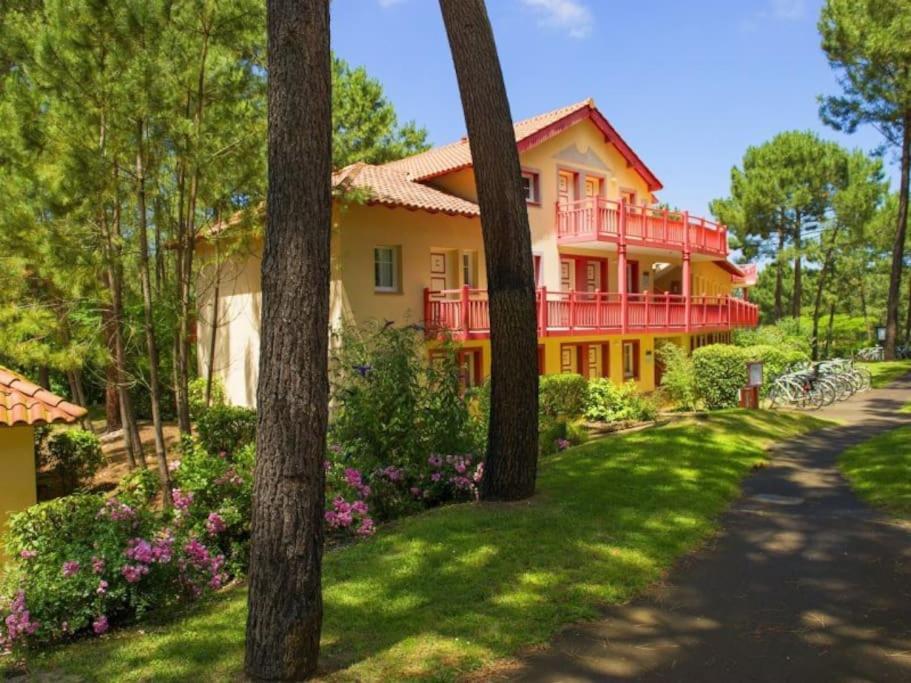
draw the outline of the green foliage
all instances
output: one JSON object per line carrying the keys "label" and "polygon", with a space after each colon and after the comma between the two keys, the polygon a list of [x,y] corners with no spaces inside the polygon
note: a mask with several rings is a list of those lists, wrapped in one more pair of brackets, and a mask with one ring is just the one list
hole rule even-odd
{"label": "green foliage", "polygon": [[846,450],[839,458],[839,466],[855,490],[864,500],[891,513],[906,518],[911,518],[911,426],[889,431],[861,444]]}
{"label": "green foliage", "polygon": [[784,349],[799,351],[809,356],[811,344],[809,337],[810,326],[807,321],[802,321],[798,319],[788,318],[781,320],[774,324],[762,325],[756,328],[743,328],[733,331],[732,340],[734,345],[744,347],[760,345],[773,346]]}
{"label": "green foliage", "polygon": [[456,349],[450,345],[444,345],[435,351],[433,359],[428,358],[422,333],[411,326],[399,328],[392,325],[367,324],[361,327],[347,327],[339,331],[340,341],[332,357],[330,382],[333,408],[330,423],[330,440],[344,450],[345,458],[367,471],[391,465],[402,467],[420,465],[430,453],[451,453],[472,451],[475,446],[469,426],[469,407],[460,385]]}
{"label": "green foliage", "polygon": [[[375,539],[326,552],[323,561],[324,655],[341,664],[335,678],[361,681],[456,680],[548,639],[567,624],[601,615],[605,605],[624,604],[663,576],[675,562],[717,532],[718,516],[739,495],[742,479],[765,458],[768,446],[826,424],[812,416],[760,411],[737,411],[591,442],[541,463],[537,497],[525,505],[454,505],[407,518],[385,529]],[[28,671],[37,677],[47,672],[88,680],[166,680],[178,677],[203,683],[234,680],[242,676],[247,593],[242,585],[187,613],[180,613],[153,628],[130,629],[117,637],[83,642],[29,658]],[[517,576],[528,576],[532,567],[534,580],[515,581]],[[453,596],[484,596],[457,600]]]}
{"label": "green foliage", "polygon": [[239,406],[223,405],[215,405],[204,411],[197,421],[196,427],[201,445],[208,452],[213,454],[226,453],[232,453],[250,444],[255,443],[257,422],[257,415],[255,410]]}
{"label": "green foliage", "polygon": [[657,415],[657,408],[653,402],[640,394],[634,381],[630,381],[618,386],[610,378],[600,378],[592,381],[588,384],[584,416],[587,420],[603,422],[624,421],[644,421],[653,420]]}
{"label": "green foliage", "polygon": [[695,387],[695,373],[692,360],[680,346],[670,343],[666,343],[657,350],[657,355],[664,368],[661,381],[661,390],[680,410],[695,410],[697,402]]}
{"label": "green foliage", "polygon": [[224,385],[219,378],[213,378],[211,393],[209,404],[206,403],[206,396],[207,378],[203,377],[197,377],[190,381],[188,387],[189,392],[188,397],[191,417],[195,420],[199,419],[208,408],[213,407],[219,407],[226,405],[226,397]]}
{"label": "green foliage", "polygon": [[338,168],[360,161],[372,164],[380,164],[428,149],[426,129],[419,127],[412,121],[400,126],[394,108],[385,95],[379,81],[369,76],[363,67],[351,68],[345,60],[333,55],[332,69],[333,161],[333,167]]}
{"label": "green foliage", "polygon": [[785,346],[755,345],[743,348],[748,362],[759,361],[763,363],[763,385],[760,389],[760,396],[764,398],[769,390],[774,379],[780,376],[792,365],[809,361],[809,355],[803,351]]}
{"label": "green foliage", "polygon": [[148,505],[161,489],[161,481],[157,471],[151,468],[139,468],[123,476],[118,485],[118,499],[132,507],[142,507]]}
{"label": "green foliage", "polygon": [[539,420],[543,425],[558,420],[574,420],[580,418],[585,411],[587,401],[588,383],[583,376],[572,373],[566,373],[541,376],[539,382]]}
{"label": "green foliage", "polygon": [[104,462],[100,441],[94,433],[79,429],[67,429],[53,432],[48,439],[46,448],[47,456],[47,465],[54,469],[60,478],[64,492],[68,493],[89,483],[94,475]]}
{"label": "green foliage", "polygon": [[692,355],[693,366],[695,378],[695,391],[697,396],[709,410],[738,406],[739,401],[739,390],[748,383],[746,364],[751,355],[746,348],[731,345],[713,344],[696,349]]}

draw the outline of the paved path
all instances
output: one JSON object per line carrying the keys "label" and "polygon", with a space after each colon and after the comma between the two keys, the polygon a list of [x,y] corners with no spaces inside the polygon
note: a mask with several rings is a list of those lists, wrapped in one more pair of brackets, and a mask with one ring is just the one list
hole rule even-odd
{"label": "paved path", "polygon": [[911,423],[911,415],[896,412],[911,396],[911,374],[886,389],[876,390],[822,411],[822,416],[845,423],[775,447],[771,465],[745,481],[743,498],[725,515],[722,534],[707,548],[682,562],[666,583],[633,603],[608,609],[603,620],[571,627],[558,635],[549,648],[523,659],[509,675],[517,680],[551,682],[623,680],[738,683],[747,682],[911,681],[911,528],[872,511],[854,496],[834,465],[837,454],[889,428]]}

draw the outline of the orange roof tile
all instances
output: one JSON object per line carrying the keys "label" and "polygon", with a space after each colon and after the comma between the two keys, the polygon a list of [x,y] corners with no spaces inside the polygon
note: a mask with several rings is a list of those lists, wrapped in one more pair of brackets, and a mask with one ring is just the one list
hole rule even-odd
{"label": "orange roof tile", "polygon": [[[514,123],[516,141],[521,152],[529,149],[561,132],[579,121],[590,118],[624,157],[643,177],[652,191],[661,189],[661,183],[616,131],[596,107],[592,98]],[[472,162],[468,138],[464,137],[459,141],[431,149],[413,156],[387,163],[384,167],[406,172],[411,180],[421,181],[471,166]]]}
{"label": "orange roof tile", "polygon": [[73,423],[88,412],[83,408],[71,403],[16,374],[0,366],[0,427],[5,426],[35,425],[57,423]]}
{"label": "orange roof tile", "polygon": [[368,191],[367,203],[410,208],[471,217],[479,216],[479,207],[474,203],[410,180],[406,173],[388,166],[379,166],[358,162],[342,169],[333,175],[333,187],[344,189],[346,187],[363,189]]}

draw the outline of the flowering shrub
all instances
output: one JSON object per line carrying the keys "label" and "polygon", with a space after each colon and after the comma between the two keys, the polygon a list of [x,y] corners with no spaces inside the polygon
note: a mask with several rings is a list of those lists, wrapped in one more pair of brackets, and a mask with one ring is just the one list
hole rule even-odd
{"label": "flowering shrub", "polygon": [[455,349],[447,343],[435,350],[432,359],[428,357],[421,331],[413,327],[400,328],[386,324],[343,328],[338,333],[342,339],[331,361],[331,385],[333,405],[330,426],[330,439],[341,447],[332,457],[369,472],[390,465],[401,467],[419,467],[430,451],[450,452],[473,449],[467,400],[462,389]]}
{"label": "flowering shrub", "polygon": [[219,588],[244,567],[248,529],[251,469],[252,451],[231,460],[192,449],[174,472],[173,508],[163,511],[153,510],[142,476],[130,477],[121,497],[77,494],[42,503],[12,517],[7,542],[11,558],[0,605],[0,648],[42,643],[82,634],[104,634],[112,624],[133,621],[153,607],[157,608]]}
{"label": "flowering shrub", "polygon": [[255,442],[257,421],[257,413],[252,409],[243,407],[227,405],[213,405],[202,412],[197,420],[196,425],[200,443],[204,450],[212,454],[235,451]]}

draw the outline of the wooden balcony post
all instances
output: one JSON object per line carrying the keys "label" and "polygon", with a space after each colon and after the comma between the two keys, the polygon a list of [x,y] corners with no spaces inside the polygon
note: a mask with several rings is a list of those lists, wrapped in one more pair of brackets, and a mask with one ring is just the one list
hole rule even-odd
{"label": "wooden balcony post", "polygon": [[665,326],[670,328],[670,294],[666,291],[664,295],[665,299]]}
{"label": "wooden balcony post", "polygon": [[548,317],[549,313],[548,309],[547,292],[546,286],[543,286],[539,289],[540,299],[539,326],[541,331],[539,336],[547,336],[549,326]]}
{"label": "wooden balcony post", "polygon": [[[685,332],[691,331],[691,255],[687,247],[683,254],[682,280],[683,279],[682,287],[684,299],[685,321]],[[684,234],[688,237],[688,223],[685,222],[686,229]],[[684,213],[685,221],[689,221],[686,213]],[[689,242],[686,236],[685,241]]]}
{"label": "wooden balcony post", "polygon": [[628,324],[628,312],[627,307],[628,303],[627,286],[627,248],[625,243],[621,241],[618,247],[618,288],[620,296],[621,310],[621,329],[622,333],[626,333]]}
{"label": "wooden balcony post", "polygon": [[461,292],[461,307],[462,329],[467,339],[470,328],[470,310],[469,306],[470,296],[470,285],[463,285]]}
{"label": "wooden balcony post", "polygon": [[627,206],[625,198],[621,198],[619,206],[618,225],[618,240],[619,244],[625,244],[627,213]]}
{"label": "wooden balcony post", "polygon": [[596,328],[599,332],[602,328],[602,292],[596,289],[594,299],[595,303],[596,317]]}
{"label": "wooden balcony post", "polygon": [[576,325],[576,317],[575,304],[576,294],[575,290],[570,290],[569,305],[570,312],[569,319],[569,326],[570,330],[574,330]]}
{"label": "wooden balcony post", "polygon": [[683,234],[684,248],[685,254],[689,253],[690,239],[690,235],[689,214],[687,210],[682,213],[683,227]]}
{"label": "wooden balcony post", "polygon": [[649,292],[645,290],[644,295],[644,312],[645,328],[648,329],[651,327],[650,309],[650,302],[651,296]]}

